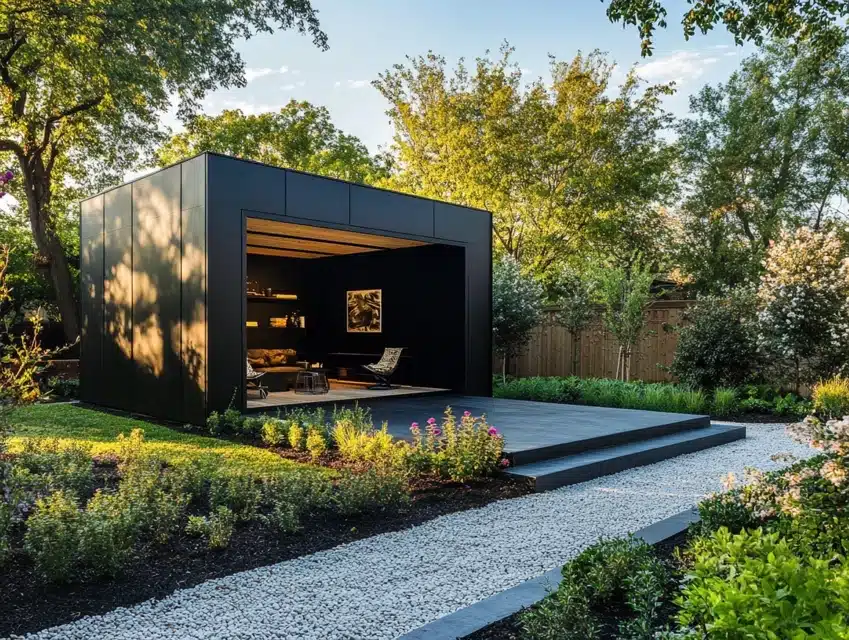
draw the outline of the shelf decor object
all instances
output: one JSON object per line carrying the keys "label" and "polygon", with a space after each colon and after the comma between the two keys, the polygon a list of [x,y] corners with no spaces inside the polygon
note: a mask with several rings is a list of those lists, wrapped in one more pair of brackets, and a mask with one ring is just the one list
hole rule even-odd
{"label": "shelf decor object", "polygon": [[382,289],[370,289],[368,290],[361,290],[347,291],[346,296],[347,318],[347,333],[382,333]]}
{"label": "shelf decor object", "polygon": [[286,328],[288,325],[288,317],[271,317],[269,320],[270,326],[273,328]]}
{"label": "shelf decor object", "polygon": [[259,327],[259,323],[256,321],[246,321],[246,327],[251,328],[255,328]]}
{"label": "shelf decor object", "polygon": [[276,293],[271,297],[282,300],[296,300],[298,299],[296,294],[282,293]]}

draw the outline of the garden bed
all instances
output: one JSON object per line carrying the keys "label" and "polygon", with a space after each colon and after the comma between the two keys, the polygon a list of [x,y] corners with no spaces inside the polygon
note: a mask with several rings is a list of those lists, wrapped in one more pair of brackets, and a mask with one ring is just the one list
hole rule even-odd
{"label": "garden bed", "polygon": [[[523,610],[487,626],[470,635],[464,636],[461,640],[523,640],[520,618],[528,609]],[[688,532],[684,531],[674,536],[654,545],[656,556],[669,567],[672,572],[678,572],[675,556],[677,548],[684,548],[688,539]],[[619,640],[618,624],[627,612],[617,609],[609,609],[601,620],[604,628],[597,640]],[[659,617],[663,621],[670,619],[675,613],[675,607],[667,606]],[[529,607],[530,611],[536,607]]]}
{"label": "garden bed", "polygon": [[178,589],[187,588],[211,579],[296,558],[374,535],[409,528],[445,514],[480,507],[494,501],[525,495],[531,491],[527,484],[501,478],[489,478],[465,484],[451,483],[431,484],[414,489],[410,505],[394,513],[373,514],[341,519],[330,514],[304,519],[302,531],[281,536],[256,523],[237,528],[227,550],[209,550],[204,540],[183,534],[177,535],[167,545],[151,547],[134,559],[116,579],[66,585],[47,585],[34,575],[32,563],[23,555],[11,559],[0,575],[0,592],[5,596],[0,602],[0,637],[31,632],[138,603],[151,598],[161,598]]}

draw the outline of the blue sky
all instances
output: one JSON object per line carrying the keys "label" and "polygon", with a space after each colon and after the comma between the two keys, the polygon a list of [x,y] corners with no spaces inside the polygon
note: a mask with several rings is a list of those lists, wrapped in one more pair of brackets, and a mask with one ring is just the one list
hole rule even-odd
{"label": "blue sky", "polygon": [[687,112],[687,97],[706,83],[722,82],[752,49],[735,47],[732,38],[721,28],[708,35],[685,41],[679,22],[687,4],[670,0],[670,27],[658,33],[654,57],[642,60],[637,30],[609,23],[605,14],[606,3],[595,0],[427,0],[312,0],[329,40],[329,51],[319,51],[308,38],[291,31],[259,36],[237,44],[247,67],[248,86],[240,89],[214,92],[207,97],[203,109],[212,115],[226,108],[240,108],[247,113],[276,110],[293,98],[327,106],[337,127],[360,138],[373,151],[391,141],[392,130],[385,114],[387,103],[370,83],[382,71],[405,60],[406,55],[425,54],[429,49],[444,56],[452,64],[461,57],[474,60],[488,49],[495,52],[505,39],[516,48],[515,58],[530,79],[547,75],[549,52],[561,59],[570,59],[579,51],[604,50],[624,69],[639,63],[641,75],[653,82],[677,81],[679,94],[668,99],[667,107],[679,116]]}

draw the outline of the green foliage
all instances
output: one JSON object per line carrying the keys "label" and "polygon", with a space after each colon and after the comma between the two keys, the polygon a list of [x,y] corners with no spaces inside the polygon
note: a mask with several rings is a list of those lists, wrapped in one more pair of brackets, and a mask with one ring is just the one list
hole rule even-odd
{"label": "green foliage", "polygon": [[579,390],[580,378],[536,377],[510,379],[502,383],[499,376],[493,386],[494,397],[550,402],[571,403],[579,400],[581,391]]}
{"label": "green foliage", "polygon": [[254,519],[262,499],[262,491],[256,477],[250,474],[230,474],[226,475],[217,475],[212,478],[209,485],[209,500],[210,508],[214,511],[223,506],[227,508],[241,521],[248,521]]}
{"label": "green foliage", "polygon": [[35,512],[28,518],[24,546],[34,563],[37,570],[48,579],[52,581],[63,581],[69,579],[77,560],[78,546],[78,535],[81,517],[75,497],[65,492],[59,491],[37,501]]}
{"label": "green foliage", "polygon": [[712,414],[719,417],[726,417],[735,413],[738,408],[738,398],[736,389],[723,387],[718,387],[714,390],[712,402]]}
{"label": "green foliage", "polygon": [[213,436],[216,436],[224,433],[225,427],[221,414],[216,411],[213,411],[208,415],[206,423],[209,434]]}
{"label": "green foliage", "polygon": [[708,296],[700,297],[697,304],[687,314],[688,323],[681,328],[671,371],[683,383],[710,390],[723,386],[736,387],[748,381],[757,372],[759,359],[755,318],[755,302],[750,294],[739,292],[730,297]]}
{"label": "green foliage", "polygon": [[833,206],[849,193],[849,177],[844,160],[849,149],[849,112],[845,111],[843,98],[849,86],[849,52],[842,46],[832,55],[821,57],[805,45],[795,50],[778,40],[747,59],[725,84],[704,87],[691,101],[692,117],[679,123],[682,175],[690,178],[679,185],[687,194],[680,212],[682,229],[676,251],[676,262],[698,291],[717,294],[743,283],[755,284],[763,271],[763,261],[771,242],[778,241],[781,231],[805,224],[821,230],[843,215]]}
{"label": "green foliage", "polygon": [[293,450],[299,451],[303,450],[305,446],[305,439],[306,431],[299,423],[295,422],[290,424],[288,432],[288,441]]}
{"label": "green foliage", "polygon": [[270,446],[284,446],[288,444],[289,429],[288,425],[285,421],[278,418],[269,418],[262,424],[261,438],[264,443]]}
{"label": "green foliage", "polygon": [[469,67],[461,61],[452,73],[443,57],[432,53],[382,72],[374,85],[390,103],[389,116],[395,128],[393,144],[397,170],[386,186],[491,211],[496,255],[511,255],[525,268],[544,279],[564,263],[590,251],[624,261],[636,248],[653,255],[663,231],[657,204],[666,200],[675,182],[669,179],[674,153],[661,136],[672,120],[660,103],[672,90],[667,85],[644,86],[634,72],[627,74],[619,87],[613,87],[614,64],[598,50],[567,61],[551,60],[549,84],[540,78],[529,83],[511,57],[513,49],[505,44],[497,58],[480,57]]}
{"label": "green foliage", "polygon": [[493,346],[497,355],[501,357],[505,366],[507,358],[517,355],[530,339],[531,333],[538,323],[540,318],[542,289],[534,279],[522,274],[518,262],[510,257],[505,257],[493,264],[492,299]]}
{"label": "green foliage", "polygon": [[606,328],[615,338],[620,348],[617,364],[617,377],[627,381],[630,377],[631,350],[637,345],[644,327],[646,308],[653,298],[651,287],[655,277],[653,271],[641,262],[639,255],[628,268],[617,266],[598,269],[596,273],[599,300],[604,308],[602,317]]}
{"label": "green foliage", "polygon": [[322,431],[311,427],[306,439],[306,449],[310,454],[312,461],[314,462],[318,461],[328,448],[328,443]]}
{"label": "green foliage", "polygon": [[47,386],[50,393],[65,398],[78,398],[79,394],[79,378],[65,378],[54,376],[48,379]]}
{"label": "green foliage", "polygon": [[189,516],[185,531],[190,535],[206,538],[209,549],[223,549],[229,546],[237,520],[237,516],[225,506],[219,506],[208,516]]}
{"label": "green foliage", "polygon": [[242,421],[239,432],[243,435],[253,438],[262,438],[264,424],[270,419],[266,416],[262,415],[263,416],[245,416]]}
{"label": "green foliage", "polygon": [[709,630],[709,637],[721,640],[734,640],[746,638],[811,638],[839,640],[849,635],[849,567],[843,559],[834,564],[828,559],[798,557],[778,534],[768,534],[758,530],[733,535],[724,527],[711,536],[697,540],[693,546],[693,566],[686,579],[680,602],[679,620],[683,626]]}
{"label": "green foliage", "polygon": [[[706,34],[722,23],[733,36],[738,45],[750,40],[759,46],[766,38],[788,38],[796,45],[810,41],[816,50],[824,54],[832,50],[843,42],[843,36],[840,26],[847,10],[845,2],[810,2],[795,0],[779,3],[769,0],[696,0],[688,4],[681,21],[685,38],[690,39],[697,31]],[[654,30],[658,27],[663,28],[667,26],[667,3],[660,0],[611,0],[606,14],[611,21],[637,26],[639,31],[643,56],[652,55]]]}
{"label": "green foliage", "polygon": [[819,382],[814,387],[812,397],[814,411],[824,418],[841,418],[849,414],[849,379],[837,376],[829,380]]}
{"label": "green foliage", "polygon": [[317,107],[305,101],[292,100],[278,111],[245,115],[239,110],[226,110],[215,116],[199,115],[190,121],[185,130],[173,136],[156,154],[159,166],[166,166],[205,151],[216,152],[283,167],[359,182],[371,183],[388,176],[386,160],[380,156],[372,157],[363,143],[356,137],[343,133],[333,125],[328,110],[324,107]]}
{"label": "green foliage", "polygon": [[569,267],[564,267],[558,273],[549,293],[549,297],[559,308],[555,318],[557,323],[569,332],[572,342],[572,372],[576,375],[580,375],[580,359],[581,335],[583,331],[589,327],[595,318],[596,283],[593,279]]}
{"label": "green foliage", "polygon": [[371,424],[358,423],[348,419],[339,419],[336,424],[333,431],[333,437],[339,452],[343,459],[354,462],[367,462],[378,467],[395,467],[402,463],[405,452],[404,444],[396,442],[388,432],[388,425],[383,425],[381,429],[376,431]]}
{"label": "green foliage", "polygon": [[71,493],[79,499],[86,498],[94,486],[93,464],[90,449],[84,446],[72,444],[63,444],[57,439],[36,439],[28,441],[16,459],[16,465],[32,473],[40,476],[45,488],[50,491],[62,490]]}
{"label": "green foliage", "polygon": [[472,479],[492,475],[498,468],[503,456],[503,438],[493,426],[488,423],[485,417],[474,417],[467,410],[458,423],[449,406],[445,412],[442,423],[440,447],[437,457],[437,463],[440,473],[457,482],[466,482]]}
{"label": "green foliage", "polygon": [[619,629],[617,638],[649,640],[661,623],[660,608],[669,599],[672,585],[668,570],[655,556],[651,547],[638,538],[604,540],[591,546],[562,567],[563,579],[557,590],[535,607],[519,615],[525,638],[529,640],[582,640],[606,637],[602,617],[609,619],[611,610],[624,613]]}
{"label": "green foliage", "polygon": [[343,516],[350,516],[381,511],[388,512],[397,510],[408,503],[410,499],[406,479],[403,474],[395,471],[371,468],[362,473],[344,472],[337,483],[334,498],[336,508]]}

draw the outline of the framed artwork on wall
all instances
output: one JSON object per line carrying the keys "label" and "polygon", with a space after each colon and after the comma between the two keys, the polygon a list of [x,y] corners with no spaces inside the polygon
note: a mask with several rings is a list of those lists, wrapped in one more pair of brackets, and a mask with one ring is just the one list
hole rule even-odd
{"label": "framed artwork on wall", "polygon": [[382,333],[382,289],[369,289],[363,290],[346,291],[346,308],[347,332],[352,333]]}

